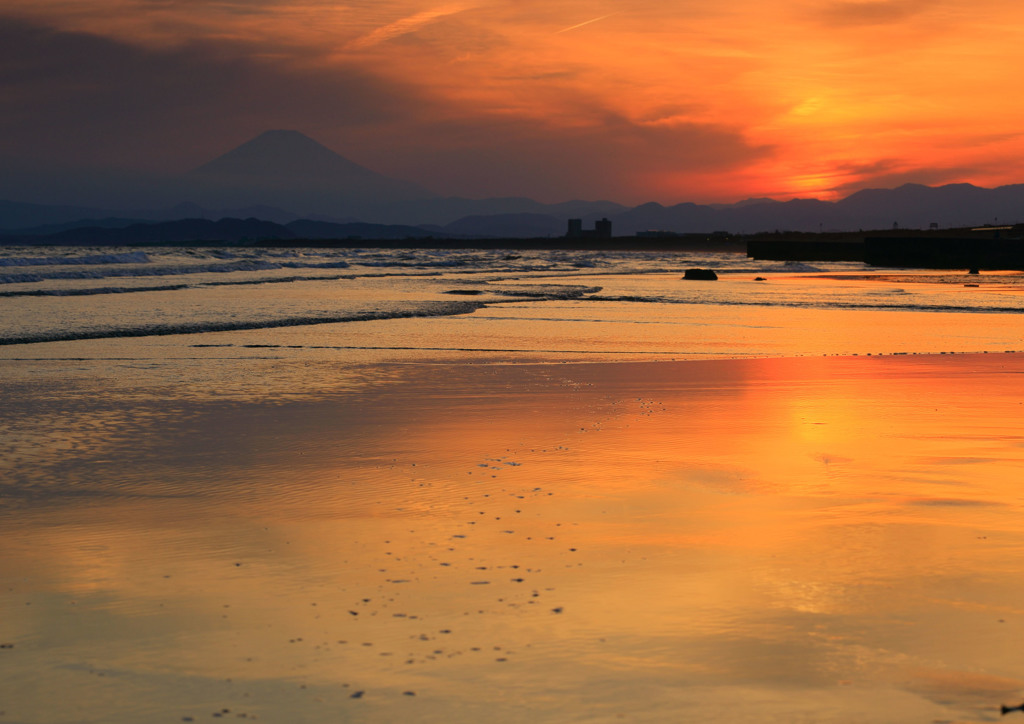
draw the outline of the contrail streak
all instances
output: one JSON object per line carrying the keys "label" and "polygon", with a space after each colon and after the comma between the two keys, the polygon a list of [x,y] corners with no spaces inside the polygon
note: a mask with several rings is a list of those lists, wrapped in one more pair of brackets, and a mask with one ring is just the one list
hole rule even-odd
{"label": "contrail streak", "polygon": [[595,18],[586,21],[563,29],[555,32],[555,34],[558,34],[574,30],[581,27],[603,20],[618,14],[618,12],[614,12],[609,14]]}
{"label": "contrail streak", "polygon": [[470,6],[464,4],[451,4],[420,12],[376,29],[370,33],[349,43],[346,49],[361,49],[368,48],[399,36],[415,32],[421,27],[438,19],[464,11]]}

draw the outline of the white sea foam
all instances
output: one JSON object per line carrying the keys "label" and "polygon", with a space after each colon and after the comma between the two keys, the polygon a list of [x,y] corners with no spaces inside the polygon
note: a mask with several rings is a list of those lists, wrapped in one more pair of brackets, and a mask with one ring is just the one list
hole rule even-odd
{"label": "white sea foam", "polygon": [[[944,284],[917,284],[914,275],[905,273],[886,284],[864,278],[871,270],[854,263],[787,264],[754,261],[737,254],[697,254],[487,250],[271,249],[159,248],[98,253],[95,249],[0,249],[0,286],[0,342],[6,345],[49,341],[283,328],[376,320],[442,317],[493,308],[472,318],[503,322],[484,341],[418,340],[413,344],[431,348],[505,348],[585,349],[617,337],[612,327],[580,344],[573,340],[580,323],[657,326],[679,319],[711,318],[727,309],[828,310],[858,312],[915,312],[1017,315],[1024,310],[1023,277],[983,275],[981,288],[965,290],[962,278],[950,273]],[[523,328],[509,323],[531,320],[573,325],[538,343],[539,329],[528,329],[529,341],[506,340]],[[717,282],[682,281],[682,272],[689,267],[713,268],[720,274]],[[654,349],[640,338],[630,349]],[[395,339],[387,344],[396,349],[411,343]],[[370,348],[378,342],[364,339],[357,347]],[[757,275],[769,281],[753,283]]]}
{"label": "white sea foam", "polygon": [[305,326],[338,323],[421,317],[432,317],[465,314],[480,308],[483,304],[471,302],[447,302],[443,303],[426,303],[416,308],[400,307],[370,312],[330,314],[263,319],[243,319],[203,320],[156,323],[95,325],[91,327],[63,330],[54,329],[18,334],[7,334],[0,336],[0,345],[29,344],[48,342],[109,338],[157,336]]}
{"label": "white sea foam", "polygon": [[9,257],[0,256],[0,267],[49,266],[88,265],[133,264],[140,264],[149,263],[150,259],[146,253],[141,251],[132,252],[78,256]]}

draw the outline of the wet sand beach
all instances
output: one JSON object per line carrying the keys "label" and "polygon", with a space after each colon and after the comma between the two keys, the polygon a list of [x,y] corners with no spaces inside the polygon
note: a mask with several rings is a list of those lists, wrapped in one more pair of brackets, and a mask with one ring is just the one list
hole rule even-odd
{"label": "wet sand beach", "polygon": [[256,719],[269,722],[664,722],[881,722],[996,721],[1000,704],[1020,704],[1024,691],[1022,583],[1024,480],[1024,356],[1013,354],[844,357],[578,364],[380,363],[344,366],[322,360],[232,359],[224,372],[245,387],[294,391],[299,366],[317,383],[303,394],[229,394],[221,384],[201,393],[137,362],[110,363],[108,375],[38,359],[5,362],[3,482],[0,486],[0,723],[165,722]]}

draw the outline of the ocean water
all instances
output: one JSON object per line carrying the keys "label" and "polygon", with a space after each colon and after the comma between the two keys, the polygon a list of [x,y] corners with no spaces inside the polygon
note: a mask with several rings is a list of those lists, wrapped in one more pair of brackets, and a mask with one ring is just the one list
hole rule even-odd
{"label": "ocean water", "polygon": [[[315,349],[387,359],[411,352],[521,360],[690,359],[730,357],[1006,351],[1020,346],[1016,321],[1024,306],[1024,276],[1013,272],[976,275],[870,269],[855,263],[790,264],[754,261],[737,254],[600,253],[578,252],[191,249],[115,250],[35,248],[6,248],[0,257],[0,344],[46,353],[44,342],[176,335],[191,348],[274,345],[298,355]],[[682,281],[682,272],[689,267],[713,268],[721,275],[717,282]],[[163,354],[181,345],[165,340]]]}
{"label": "ocean water", "polygon": [[[868,269],[858,264],[784,265],[725,255],[201,249],[109,250],[5,249],[0,265],[0,718],[4,724],[125,724],[250,719],[281,724],[359,722],[989,722],[1024,699],[1020,560],[1024,560],[1024,378],[1020,354],[1024,279],[1019,273],[967,274]],[[716,268],[718,282],[682,281],[686,267]]]}

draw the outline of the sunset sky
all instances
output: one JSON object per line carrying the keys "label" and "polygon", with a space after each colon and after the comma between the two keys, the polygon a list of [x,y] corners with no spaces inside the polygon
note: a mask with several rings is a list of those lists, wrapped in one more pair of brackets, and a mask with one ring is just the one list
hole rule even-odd
{"label": "sunset sky", "polygon": [[1024,5],[1010,0],[780,0],[772,4],[756,0],[439,0],[3,0],[0,20],[0,158],[175,172],[191,169],[270,128],[298,129],[355,162],[443,193],[470,196],[526,195],[545,201],[606,198],[626,203],[726,202],[759,196],[839,198],[860,188],[962,182],[991,186],[1024,181],[1024,103],[1017,78],[1024,63]]}

